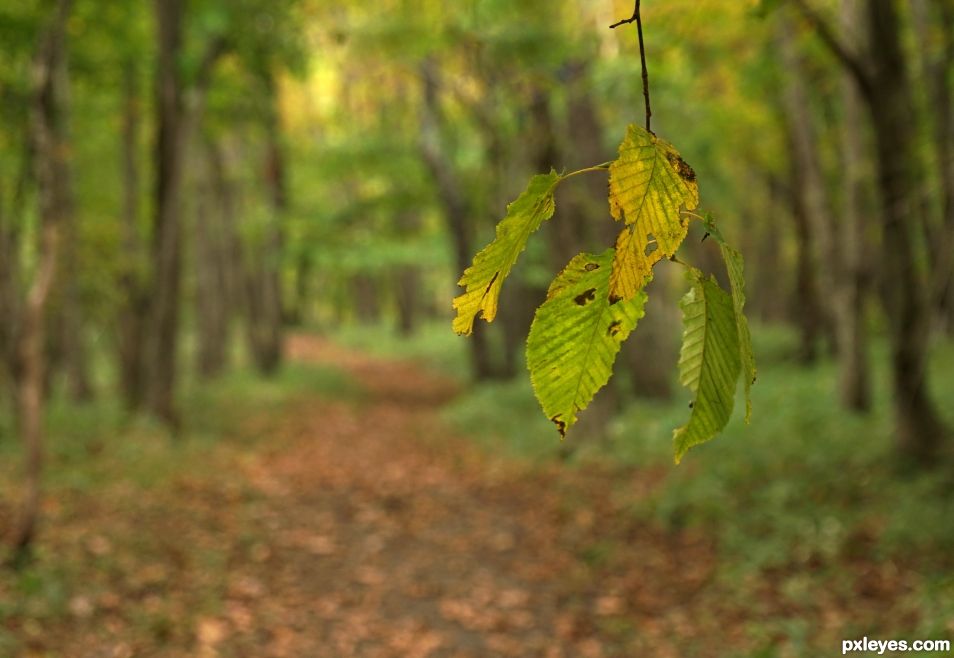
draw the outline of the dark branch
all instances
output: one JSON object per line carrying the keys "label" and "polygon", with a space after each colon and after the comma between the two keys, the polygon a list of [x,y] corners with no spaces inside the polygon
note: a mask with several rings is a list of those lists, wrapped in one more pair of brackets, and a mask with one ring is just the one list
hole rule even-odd
{"label": "dark branch", "polygon": [[630,18],[621,20],[609,26],[610,29],[614,29],[622,25],[626,24],[630,24],[637,21],[639,17],[639,0],[637,0],[636,3],[633,14]]}
{"label": "dark branch", "polygon": [[645,126],[647,131],[651,133],[651,118],[652,114],[651,110],[649,84],[648,72],[640,12],[640,0],[635,0],[634,11],[632,17],[620,21],[610,26],[610,30],[623,25],[635,22],[637,26],[638,42],[639,46],[642,76],[642,85],[645,104]]}
{"label": "dark branch", "polygon": [[864,96],[870,100],[874,94],[874,84],[872,78],[872,74],[857,54],[852,52],[836,35],[828,23],[808,4],[807,0],[793,0],[794,5],[805,20],[810,24],[826,47],[842,64],[850,73]]}

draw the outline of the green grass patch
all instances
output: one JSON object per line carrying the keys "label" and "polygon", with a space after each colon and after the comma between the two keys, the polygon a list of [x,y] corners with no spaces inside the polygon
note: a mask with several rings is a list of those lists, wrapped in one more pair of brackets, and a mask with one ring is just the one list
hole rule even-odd
{"label": "green grass patch", "polygon": [[[359,386],[341,371],[330,367],[296,364],[288,364],[271,378],[262,378],[250,369],[238,370],[209,382],[185,381],[179,399],[183,427],[174,435],[152,419],[129,413],[115,395],[102,395],[91,403],[75,404],[58,396],[49,402],[46,415],[46,448],[48,460],[44,478],[47,489],[94,490],[102,482],[126,481],[141,487],[156,486],[202,462],[202,455],[221,443],[252,444],[267,438],[249,429],[248,418],[255,417],[261,419],[277,418],[297,400],[309,398],[360,400],[363,394]],[[8,417],[0,428],[0,490],[15,489],[19,473],[20,447]]]}

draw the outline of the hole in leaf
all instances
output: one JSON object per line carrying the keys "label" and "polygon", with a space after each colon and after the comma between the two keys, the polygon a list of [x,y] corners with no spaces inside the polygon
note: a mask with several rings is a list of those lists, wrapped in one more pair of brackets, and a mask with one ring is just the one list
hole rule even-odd
{"label": "hole in leaf", "polygon": [[575,303],[581,306],[583,306],[595,299],[595,288],[590,288],[574,298]]}
{"label": "hole in leaf", "polygon": [[646,245],[644,255],[648,257],[657,250],[658,246],[657,242],[653,234],[649,233],[647,237],[648,241]]}

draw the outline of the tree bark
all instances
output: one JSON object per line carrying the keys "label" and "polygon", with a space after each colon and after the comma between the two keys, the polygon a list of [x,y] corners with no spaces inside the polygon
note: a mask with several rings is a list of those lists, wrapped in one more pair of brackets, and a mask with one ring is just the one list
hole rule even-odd
{"label": "tree bark", "polygon": [[75,208],[71,155],[72,151],[69,123],[70,105],[70,91],[66,51],[56,74],[61,78],[56,83],[58,87],[59,118],[62,133],[60,139],[64,152],[62,159],[62,240],[72,247],[63,252],[58,275],[59,281],[53,285],[59,290],[61,307],[53,319],[58,328],[54,338],[60,345],[65,372],[67,393],[74,402],[88,402],[94,394],[89,367],[89,356],[87,342],[85,337],[86,321],[81,295],[79,254],[76,247],[79,241],[79,229]]}
{"label": "tree bark", "polygon": [[282,141],[276,84],[272,72],[265,70],[260,76],[267,103],[265,121],[266,146],[264,168],[264,178],[271,215],[269,224],[262,244],[258,246],[259,257],[252,259],[259,266],[251,274],[248,285],[254,312],[247,320],[253,357],[258,370],[265,375],[274,373],[281,364],[283,335],[282,328],[283,312],[281,270],[284,239],[284,221],[288,206],[287,175],[287,165]]}
{"label": "tree bark", "polygon": [[[954,4],[946,1],[929,3],[924,0],[919,0],[913,3],[917,42],[920,48],[922,78],[928,90],[926,111],[934,149],[933,177],[937,182],[940,199],[940,216],[933,223],[933,238],[930,242],[933,269],[931,302],[942,325],[949,332],[954,332],[954,110],[950,78],[954,64]],[[933,10],[938,27],[937,54],[931,46],[935,43],[930,29]]]}
{"label": "tree bark", "polygon": [[170,426],[175,427],[179,424],[174,399],[177,364],[179,301],[181,282],[181,229],[180,222],[182,175],[184,160],[184,84],[181,65],[184,9],[182,0],[155,0],[158,46],[156,91],[157,133],[155,148],[156,176],[155,180],[152,255],[153,277],[150,315],[151,333],[148,348],[148,373],[147,408],[155,416]]}
{"label": "tree bark", "polygon": [[28,111],[21,129],[24,136],[24,148],[17,178],[10,193],[10,200],[4,206],[4,199],[0,199],[0,317],[4,318],[0,325],[0,369],[11,391],[11,398],[16,398],[16,384],[21,376],[20,345],[23,300],[20,290],[20,254],[22,235],[22,221],[29,182],[33,179],[34,160],[33,156],[34,142]]}
{"label": "tree bark", "polygon": [[28,553],[38,525],[43,454],[43,391],[46,306],[57,275],[57,264],[61,228],[69,211],[69,192],[66,133],[61,107],[65,77],[65,59],[66,25],[72,0],[56,0],[50,25],[43,34],[35,62],[35,77],[36,93],[33,103],[32,129],[34,134],[35,172],[38,190],[39,212],[39,239],[37,269],[26,299],[19,347],[22,370],[18,388],[19,427],[25,450],[25,478],[22,504],[12,538],[15,559],[22,558]]}
{"label": "tree bark", "polygon": [[[781,323],[788,320],[789,316],[787,310],[788,300],[786,295],[778,293],[787,285],[785,274],[789,271],[790,263],[781,257],[783,240],[787,237],[777,222],[773,222],[762,220],[753,223],[757,230],[756,240],[757,244],[752,261],[755,274],[752,278],[752,312],[757,313],[763,323]],[[763,177],[765,188],[765,201],[763,207],[753,209],[753,215],[762,218],[785,216],[789,210],[779,189],[780,185],[775,175]],[[759,178],[753,174],[752,179]]]}
{"label": "tree bark", "polygon": [[20,313],[20,302],[18,288],[18,238],[11,225],[14,220],[12,213],[7,213],[0,198],[0,316],[3,320],[0,324],[0,392],[4,391],[16,381],[17,361],[18,328]]}
{"label": "tree bark", "polygon": [[823,320],[820,305],[816,274],[813,262],[812,236],[810,224],[804,202],[804,195],[798,191],[803,184],[797,164],[793,161],[789,163],[790,185],[788,191],[788,197],[796,244],[796,278],[793,299],[794,303],[790,313],[799,329],[800,342],[796,356],[797,360],[805,366],[816,362],[818,355],[818,344],[822,331]]}
{"label": "tree bark", "polygon": [[873,90],[865,97],[874,123],[879,185],[882,210],[882,237],[883,297],[890,328],[893,383],[898,447],[901,453],[923,463],[931,462],[946,431],[930,396],[928,378],[929,321],[928,282],[919,268],[914,244],[918,209],[915,158],[909,126],[913,116],[912,93],[901,43],[899,18],[892,0],[868,0],[869,39],[873,69]]}
{"label": "tree bark", "polygon": [[[784,105],[790,132],[794,165],[797,169],[793,193],[799,195],[799,215],[804,214],[810,226],[808,235],[811,250],[809,267],[815,268],[822,293],[818,297],[822,314],[825,326],[832,328],[839,373],[839,391],[842,404],[851,409],[862,411],[868,406],[864,337],[860,315],[864,306],[858,283],[860,256],[856,201],[858,180],[846,180],[851,215],[841,226],[837,225],[826,189],[818,149],[818,143],[802,61],[793,37],[793,25],[781,20],[778,26],[778,42],[785,73]],[[854,141],[849,145],[853,150],[845,155],[845,166],[855,178],[859,159],[856,128],[852,126],[847,129]]]}
{"label": "tree bark", "polygon": [[201,378],[210,379],[219,376],[226,367],[229,339],[230,297],[228,293],[228,263],[232,248],[230,242],[228,225],[231,221],[231,202],[223,169],[222,156],[216,144],[207,138],[204,151],[204,170],[198,180],[196,195],[195,254],[196,279],[195,304],[197,343],[195,368]]}
{"label": "tree bark", "polygon": [[140,409],[144,401],[145,378],[144,373],[144,347],[146,322],[148,318],[149,301],[145,289],[146,274],[142,266],[145,251],[139,225],[139,208],[141,184],[139,153],[141,125],[141,100],[136,62],[131,58],[124,62],[120,173],[122,184],[122,230],[123,260],[118,284],[122,297],[117,323],[118,363],[121,394],[128,410]]}
{"label": "tree bark", "polygon": [[374,325],[380,321],[380,305],[378,284],[373,276],[367,273],[359,273],[352,276],[351,281],[352,298],[355,317],[361,325]]}
{"label": "tree bark", "polygon": [[[836,258],[842,258],[842,279],[836,289],[835,306],[840,318],[838,325],[839,359],[839,390],[842,404],[852,410],[863,412],[871,409],[871,390],[868,360],[868,334],[865,313],[869,277],[866,262],[867,252],[865,235],[866,227],[862,203],[867,173],[864,165],[865,157],[860,100],[852,79],[844,74],[842,82],[843,123],[841,128],[843,141],[842,156],[842,172],[844,181],[843,220],[840,255],[832,254]],[[859,19],[857,0],[841,0],[841,22],[844,34],[850,34]]]}
{"label": "tree bark", "polygon": [[[412,264],[408,263],[397,266],[394,281],[397,306],[398,323],[397,327],[399,334],[406,337],[413,334],[417,326],[419,310],[421,281],[420,268]],[[419,229],[419,216],[417,212],[399,211],[396,220],[399,235],[405,238],[411,238]]]}
{"label": "tree bark", "polygon": [[304,246],[299,251],[295,259],[295,265],[294,306],[290,314],[290,323],[297,326],[306,326],[312,319],[309,304],[311,297],[313,266],[312,257]]}

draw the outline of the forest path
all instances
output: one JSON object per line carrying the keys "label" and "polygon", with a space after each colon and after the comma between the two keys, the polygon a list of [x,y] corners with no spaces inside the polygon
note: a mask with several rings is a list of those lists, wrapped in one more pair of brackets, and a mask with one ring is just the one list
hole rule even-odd
{"label": "forest path", "polygon": [[246,464],[244,474],[260,493],[256,516],[270,540],[257,548],[257,559],[233,566],[224,617],[200,621],[196,637],[207,655],[450,658],[505,656],[523,657],[673,655],[691,637],[729,629],[702,622],[692,599],[706,584],[714,565],[711,547],[700,537],[666,534],[628,519],[614,502],[609,474],[513,464],[485,455],[449,431],[439,418],[439,410],[455,393],[454,383],[415,364],[375,359],[311,336],[297,335],[289,341],[291,359],[346,370],[366,394],[360,402],[307,400],[281,418],[279,448]]}

